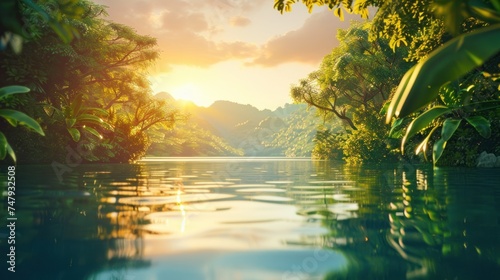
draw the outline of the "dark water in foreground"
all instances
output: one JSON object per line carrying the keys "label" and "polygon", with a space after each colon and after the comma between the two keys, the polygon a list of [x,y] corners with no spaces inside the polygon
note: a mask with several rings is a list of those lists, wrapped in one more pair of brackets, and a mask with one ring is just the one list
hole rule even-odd
{"label": "dark water in foreground", "polygon": [[[16,171],[15,216],[8,216],[7,167],[1,166],[2,193],[0,221],[5,225],[0,228],[1,279],[188,279],[224,279],[288,280],[315,279],[500,279],[500,171],[492,169],[436,169],[400,163],[390,166],[347,167],[337,163],[295,159],[179,159],[143,161],[134,165],[80,165],[63,174],[61,183],[51,166],[17,166]],[[15,217],[15,273],[8,272],[9,236],[13,233],[7,226],[9,217]]]}

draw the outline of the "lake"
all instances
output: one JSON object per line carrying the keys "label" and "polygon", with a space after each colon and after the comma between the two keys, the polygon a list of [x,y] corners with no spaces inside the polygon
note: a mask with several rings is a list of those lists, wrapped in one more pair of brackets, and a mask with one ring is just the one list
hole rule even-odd
{"label": "lake", "polygon": [[[500,277],[500,172],[496,169],[438,168],[401,162],[393,165],[350,167],[339,163],[306,159],[266,158],[147,158],[135,164],[79,165],[58,173],[49,165],[16,167],[15,218],[15,273],[7,271],[6,256],[11,250],[7,242],[13,231],[4,225],[0,231],[2,263],[2,279],[210,279],[219,280],[254,279],[259,280],[346,279],[491,279]],[[3,182],[2,219],[7,226],[7,166],[2,166],[0,181]]]}

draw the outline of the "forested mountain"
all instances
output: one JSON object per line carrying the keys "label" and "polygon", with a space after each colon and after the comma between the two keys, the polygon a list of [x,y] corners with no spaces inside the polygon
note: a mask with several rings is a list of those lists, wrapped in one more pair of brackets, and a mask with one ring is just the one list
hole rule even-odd
{"label": "forested mountain", "polygon": [[177,101],[168,93],[162,92],[157,94],[156,98],[167,101],[175,106],[184,117],[173,129],[163,129],[154,132],[152,139],[155,139],[148,151],[148,155],[155,156],[271,156],[309,157],[314,147],[314,140],[317,128],[323,124],[322,120],[316,116],[316,109],[306,110],[306,104],[287,104],[273,111],[269,110],[260,110],[250,105],[244,105],[228,101],[217,101],[208,107],[200,107],[189,101]]}

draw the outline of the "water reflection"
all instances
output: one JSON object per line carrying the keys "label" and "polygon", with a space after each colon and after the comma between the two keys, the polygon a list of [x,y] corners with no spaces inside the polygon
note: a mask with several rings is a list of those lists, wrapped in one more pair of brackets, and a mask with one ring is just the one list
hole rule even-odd
{"label": "water reflection", "polygon": [[[82,165],[61,182],[57,181],[50,166],[22,166],[18,168],[19,189],[17,196],[19,231],[17,254],[18,276],[25,278],[52,279],[165,279],[162,275],[170,275],[172,279],[292,279],[387,278],[391,279],[432,278],[471,278],[479,273],[488,278],[500,274],[500,198],[499,175],[489,170],[466,169],[435,169],[405,164],[354,168],[322,161],[272,159],[242,160],[183,160],[147,161],[134,165]],[[2,237],[2,250],[8,245]]]}

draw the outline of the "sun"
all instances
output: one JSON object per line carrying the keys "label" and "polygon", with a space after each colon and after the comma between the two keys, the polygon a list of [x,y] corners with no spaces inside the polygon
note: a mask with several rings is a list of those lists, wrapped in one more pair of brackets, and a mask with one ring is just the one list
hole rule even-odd
{"label": "sun", "polygon": [[197,103],[201,100],[203,99],[203,95],[201,89],[197,86],[191,83],[187,83],[189,84],[184,84],[172,89],[172,95],[178,100],[182,100],[191,101]]}

